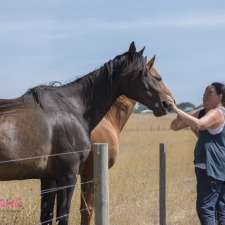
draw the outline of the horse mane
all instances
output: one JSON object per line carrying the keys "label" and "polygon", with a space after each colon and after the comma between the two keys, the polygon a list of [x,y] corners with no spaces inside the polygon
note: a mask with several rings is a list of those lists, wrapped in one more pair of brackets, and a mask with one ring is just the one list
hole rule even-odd
{"label": "horse mane", "polygon": [[[124,63],[120,66],[126,66],[128,65],[130,60],[128,56],[128,52],[125,52],[124,54],[118,55],[112,60],[110,60],[104,64],[104,65],[97,69],[85,75],[78,78],[73,81],[66,84],[62,84],[61,82],[56,81],[50,82],[50,85],[42,85],[29,89],[27,93],[32,94],[34,98],[35,102],[39,104],[41,102],[41,98],[42,92],[48,89],[52,89],[63,88],[71,86],[75,84],[81,85],[85,89],[89,88],[99,76],[100,74],[104,73],[104,74],[109,77],[105,77],[110,81],[110,85],[112,83],[113,75],[117,73],[117,72],[114,68],[114,64],[120,64],[122,60],[123,62]],[[143,67],[144,61],[144,57],[141,57],[141,61],[137,52],[135,52],[131,60],[136,62],[135,66],[137,67],[135,68],[139,68]],[[88,93],[90,92],[85,92]]]}
{"label": "horse mane", "polygon": [[[83,76],[73,81],[66,84],[62,84],[61,82],[55,81],[48,84],[50,85],[41,85],[28,89],[21,97],[7,100],[5,99],[0,100],[0,112],[9,111],[18,107],[24,107],[27,100],[30,96],[36,104],[43,108],[42,101],[42,97],[44,92],[48,90],[53,90],[73,86],[71,85],[77,84],[83,87],[85,93],[83,98],[88,98],[92,96],[92,93],[90,93],[90,88],[94,83],[95,80],[98,79],[99,75],[104,73],[105,75],[104,79],[107,79],[110,86],[106,90],[110,92],[112,87],[112,81],[118,72],[115,69],[115,65],[122,67],[129,64],[130,60],[128,52],[117,56],[112,60],[110,60],[98,69]],[[135,68],[139,68],[143,67],[144,61],[144,57],[138,57],[138,53],[134,53],[132,57],[132,61],[135,61]],[[123,110],[125,110],[124,105],[126,102],[124,97],[119,97],[115,104]]]}
{"label": "horse mane", "polygon": [[31,97],[32,98],[34,103],[38,105],[39,105],[43,110],[44,106],[42,103],[42,99],[43,93],[47,91],[48,90],[54,90],[62,88],[69,87],[76,83],[79,84],[84,87],[84,89],[88,90],[89,85],[92,84],[97,77],[99,73],[105,72],[105,64],[104,66],[94,71],[89,73],[86,75],[66,84],[62,84],[61,82],[57,81],[50,82],[48,85],[39,85],[29,89],[23,94],[20,98],[7,100],[3,100],[3,103],[0,99],[0,111],[4,110],[5,111],[11,110],[20,105],[21,107],[26,101],[27,97]]}

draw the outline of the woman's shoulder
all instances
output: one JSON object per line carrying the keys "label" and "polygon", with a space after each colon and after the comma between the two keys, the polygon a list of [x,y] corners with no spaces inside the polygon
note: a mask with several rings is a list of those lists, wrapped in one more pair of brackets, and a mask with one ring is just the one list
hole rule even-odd
{"label": "woman's shoulder", "polygon": [[[216,113],[216,110],[218,114],[219,112],[221,117],[221,122],[217,127],[213,128],[209,128],[208,131],[209,133],[213,135],[218,134],[222,132],[225,126],[225,108],[223,107],[218,107],[214,109],[213,109]],[[223,114],[224,116],[223,121],[222,118]]]}
{"label": "woman's shoulder", "polygon": [[223,106],[219,106],[215,108],[208,111],[208,113],[219,113],[223,115],[225,115],[225,108]]}
{"label": "woman's shoulder", "polygon": [[225,107],[223,106],[219,106],[221,107],[218,107],[219,112],[220,110],[225,116]]}
{"label": "woman's shoulder", "polygon": [[225,118],[225,108],[222,106],[220,106],[212,110],[214,112],[218,114],[214,114],[220,116],[222,119],[223,115]]}

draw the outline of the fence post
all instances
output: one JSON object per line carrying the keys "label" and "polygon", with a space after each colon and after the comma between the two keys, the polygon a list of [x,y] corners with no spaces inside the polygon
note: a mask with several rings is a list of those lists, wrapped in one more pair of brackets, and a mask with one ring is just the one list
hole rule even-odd
{"label": "fence post", "polygon": [[94,145],[93,143],[94,159],[94,179],[95,183],[94,187],[95,187],[94,193],[95,193],[94,197],[95,219],[95,225],[109,225],[109,194],[108,173],[108,144],[100,143],[95,143]]}
{"label": "fence post", "polygon": [[160,146],[160,169],[159,173],[160,178],[159,183],[159,203],[160,207],[159,208],[160,221],[160,225],[166,225],[166,153],[164,144],[161,143]]}

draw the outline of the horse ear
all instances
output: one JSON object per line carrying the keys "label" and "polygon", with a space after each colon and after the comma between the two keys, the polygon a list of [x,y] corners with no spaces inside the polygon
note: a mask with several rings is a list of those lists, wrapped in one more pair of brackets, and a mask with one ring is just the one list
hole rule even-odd
{"label": "horse ear", "polygon": [[142,56],[145,49],[145,47],[144,47],[138,52],[139,56]]}
{"label": "horse ear", "polygon": [[151,68],[154,64],[156,56],[154,55],[153,57],[147,64],[148,69],[152,69]]}
{"label": "horse ear", "polygon": [[136,51],[136,47],[134,41],[130,44],[130,46],[128,52],[134,54]]}

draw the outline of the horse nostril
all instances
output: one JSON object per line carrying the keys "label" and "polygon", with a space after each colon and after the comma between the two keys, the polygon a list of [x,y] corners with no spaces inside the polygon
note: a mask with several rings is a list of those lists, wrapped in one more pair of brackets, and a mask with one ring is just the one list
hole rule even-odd
{"label": "horse nostril", "polygon": [[164,108],[168,108],[168,104],[164,101],[162,103]]}
{"label": "horse nostril", "polygon": [[168,111],[166,112],[172,112],[172,109],[170,105],[168,105],[168,103],[164,101],[162,103],[164,108]]}

